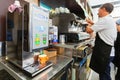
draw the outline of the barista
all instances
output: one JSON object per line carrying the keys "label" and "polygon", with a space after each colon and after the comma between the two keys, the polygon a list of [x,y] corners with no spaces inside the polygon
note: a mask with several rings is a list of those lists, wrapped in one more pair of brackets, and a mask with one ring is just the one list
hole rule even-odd
{"label": "barista", "polygon": [[99,20],[98,19],[97,23],[94,24],[92,21],[88,20],[86,21],[91,25],[87,26],[86,30],[88,33],[92,33],[94,31],[96,32],[95,47],[94,45],[93,52],[91,57],[90,68],[92,69],[99,74],[100,80],[111,80],[110,73],[110,66],[109,64],[111,60],[110,61],[111,57],[110,59],[110,54],[112,47],[113,45],[114,47],[114,41],[116,40],[117,32],[116,25],[113,19],[110,15],[110,14],[113,10],[113,8],[114,8],[112,4],[108,3],[104,4],[100,7],[98,12]]}

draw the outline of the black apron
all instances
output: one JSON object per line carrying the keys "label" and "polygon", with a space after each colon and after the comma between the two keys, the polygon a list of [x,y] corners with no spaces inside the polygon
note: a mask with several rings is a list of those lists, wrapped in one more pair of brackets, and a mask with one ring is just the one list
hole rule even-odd
{"label": "black apron", "polygon": [[99,33],[96,34],[95,47],[94,45],[92,56],[91,55],[90,68],[92,69],[96,72],[100,74],[104,73],[104,72],[106,68],[109,63],[110,58],[110,54],[112,46],[111,46],[107,44],[101,39],[100,38],[98,34]]}
{"label": "black apron", "polygon": [[113,61],[114,65],[120,68],[120,32],[117,33],[117,38],[115,42],[115,56]]}

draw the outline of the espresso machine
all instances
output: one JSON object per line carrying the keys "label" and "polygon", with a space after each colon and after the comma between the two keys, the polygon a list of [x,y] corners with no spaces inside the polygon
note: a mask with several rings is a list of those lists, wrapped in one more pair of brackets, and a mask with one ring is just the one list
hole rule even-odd
{"label": "espresso machine", "polygon": [[17,10],[12,13],[8,12],[7,14],[6,34],[6,58],[8,61],[9,62],[23,70],[27,75],[32,77],[43,71],[48,68],[52,66],[52,63],[48,61],[45,65],[43,65],[38,62],[39,63],[34,63],[34,52],[37,51],[41,51],[39,50],[48,47],[48,28],[49,12],[33,4],[25,2],[22,2],[25,4],[22,4],[23,10],[22,12],[17,11]]}
{"label": "espresso machine", "polygon": [[65,35],[65,38],[66,42],[71,43],[77,43],[85,40],[90,38],[90,35],[89,34],[85,32],[86,28],[87,25],[89,25],[85,22],[80,21],[76,20],[74,20],[69,23],[71,24],[68,28],[68,32],[62,33],[60,34]]}
{"label": "espresso machine", "polygon": [[86,39],[90,38],[90,35],[87,33],[85,31],[87,24],[88,23],[84,21],[86,20],[78,19],[79,18],[74,15],[76,14],[70,13],[61,13],[63,14],[59,14],[52,18],[53,25],[58,26],[58,31],[59,37],[62,35],[66,36],[65,37],[65,43],[77,43]]}

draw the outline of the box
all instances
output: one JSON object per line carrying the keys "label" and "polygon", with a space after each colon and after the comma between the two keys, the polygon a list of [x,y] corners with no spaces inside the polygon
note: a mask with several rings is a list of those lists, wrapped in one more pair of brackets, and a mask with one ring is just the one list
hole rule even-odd
{"label": "box", "polygon": [[57,54],[57,50],[53,48],[49,48],[51,49],[47,49],[43,50],[44,54],[46,54],[49,58],[52,57],[56,56]]}
{"label": "box", "polygon": [[61,47],[54,47],[57,49],[57,53],[60,55],[63,55],[65,51],[65,48]]}

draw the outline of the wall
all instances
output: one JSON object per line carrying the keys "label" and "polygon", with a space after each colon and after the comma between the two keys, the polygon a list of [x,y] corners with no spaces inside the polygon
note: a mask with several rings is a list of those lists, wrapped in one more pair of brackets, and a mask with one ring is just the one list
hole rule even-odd
{"label": "wall", "polygon": [[[120,18],[120,6],[116,6],[115,4],[113,12],[110,14],[115,20],[115,21]],[[94,22],[96,22],[98,19],[98,14],[97,16],[98,12],[98,9],[100,8],[93,8],[92,11],[94,16],[93,17]],[[120,5],[120,4],[119,3],[119,5]]]}
{"label": "wall", "polygon": [[6,25],[6,14],[8,10],[8,8],[7,10],[8,6],[14,2],[14,0],[0,0],[0,41],[5,41],[5,34],[6,36],[5,31],[6,27],[5,29]]}
{"label": "wall", "polygon": [[112,16],[116,21],[119,17],[120,19],[120,0],[89,0],[89,2],[92,8],[92,11],[94,15],[93,15],[95,23],[98,19],[98,15],[97,17],[98,10],[101,5],[105,3],[109,3],[108,2],[113,4],[114,5],[114,9],[112,13],[111,14]]}

